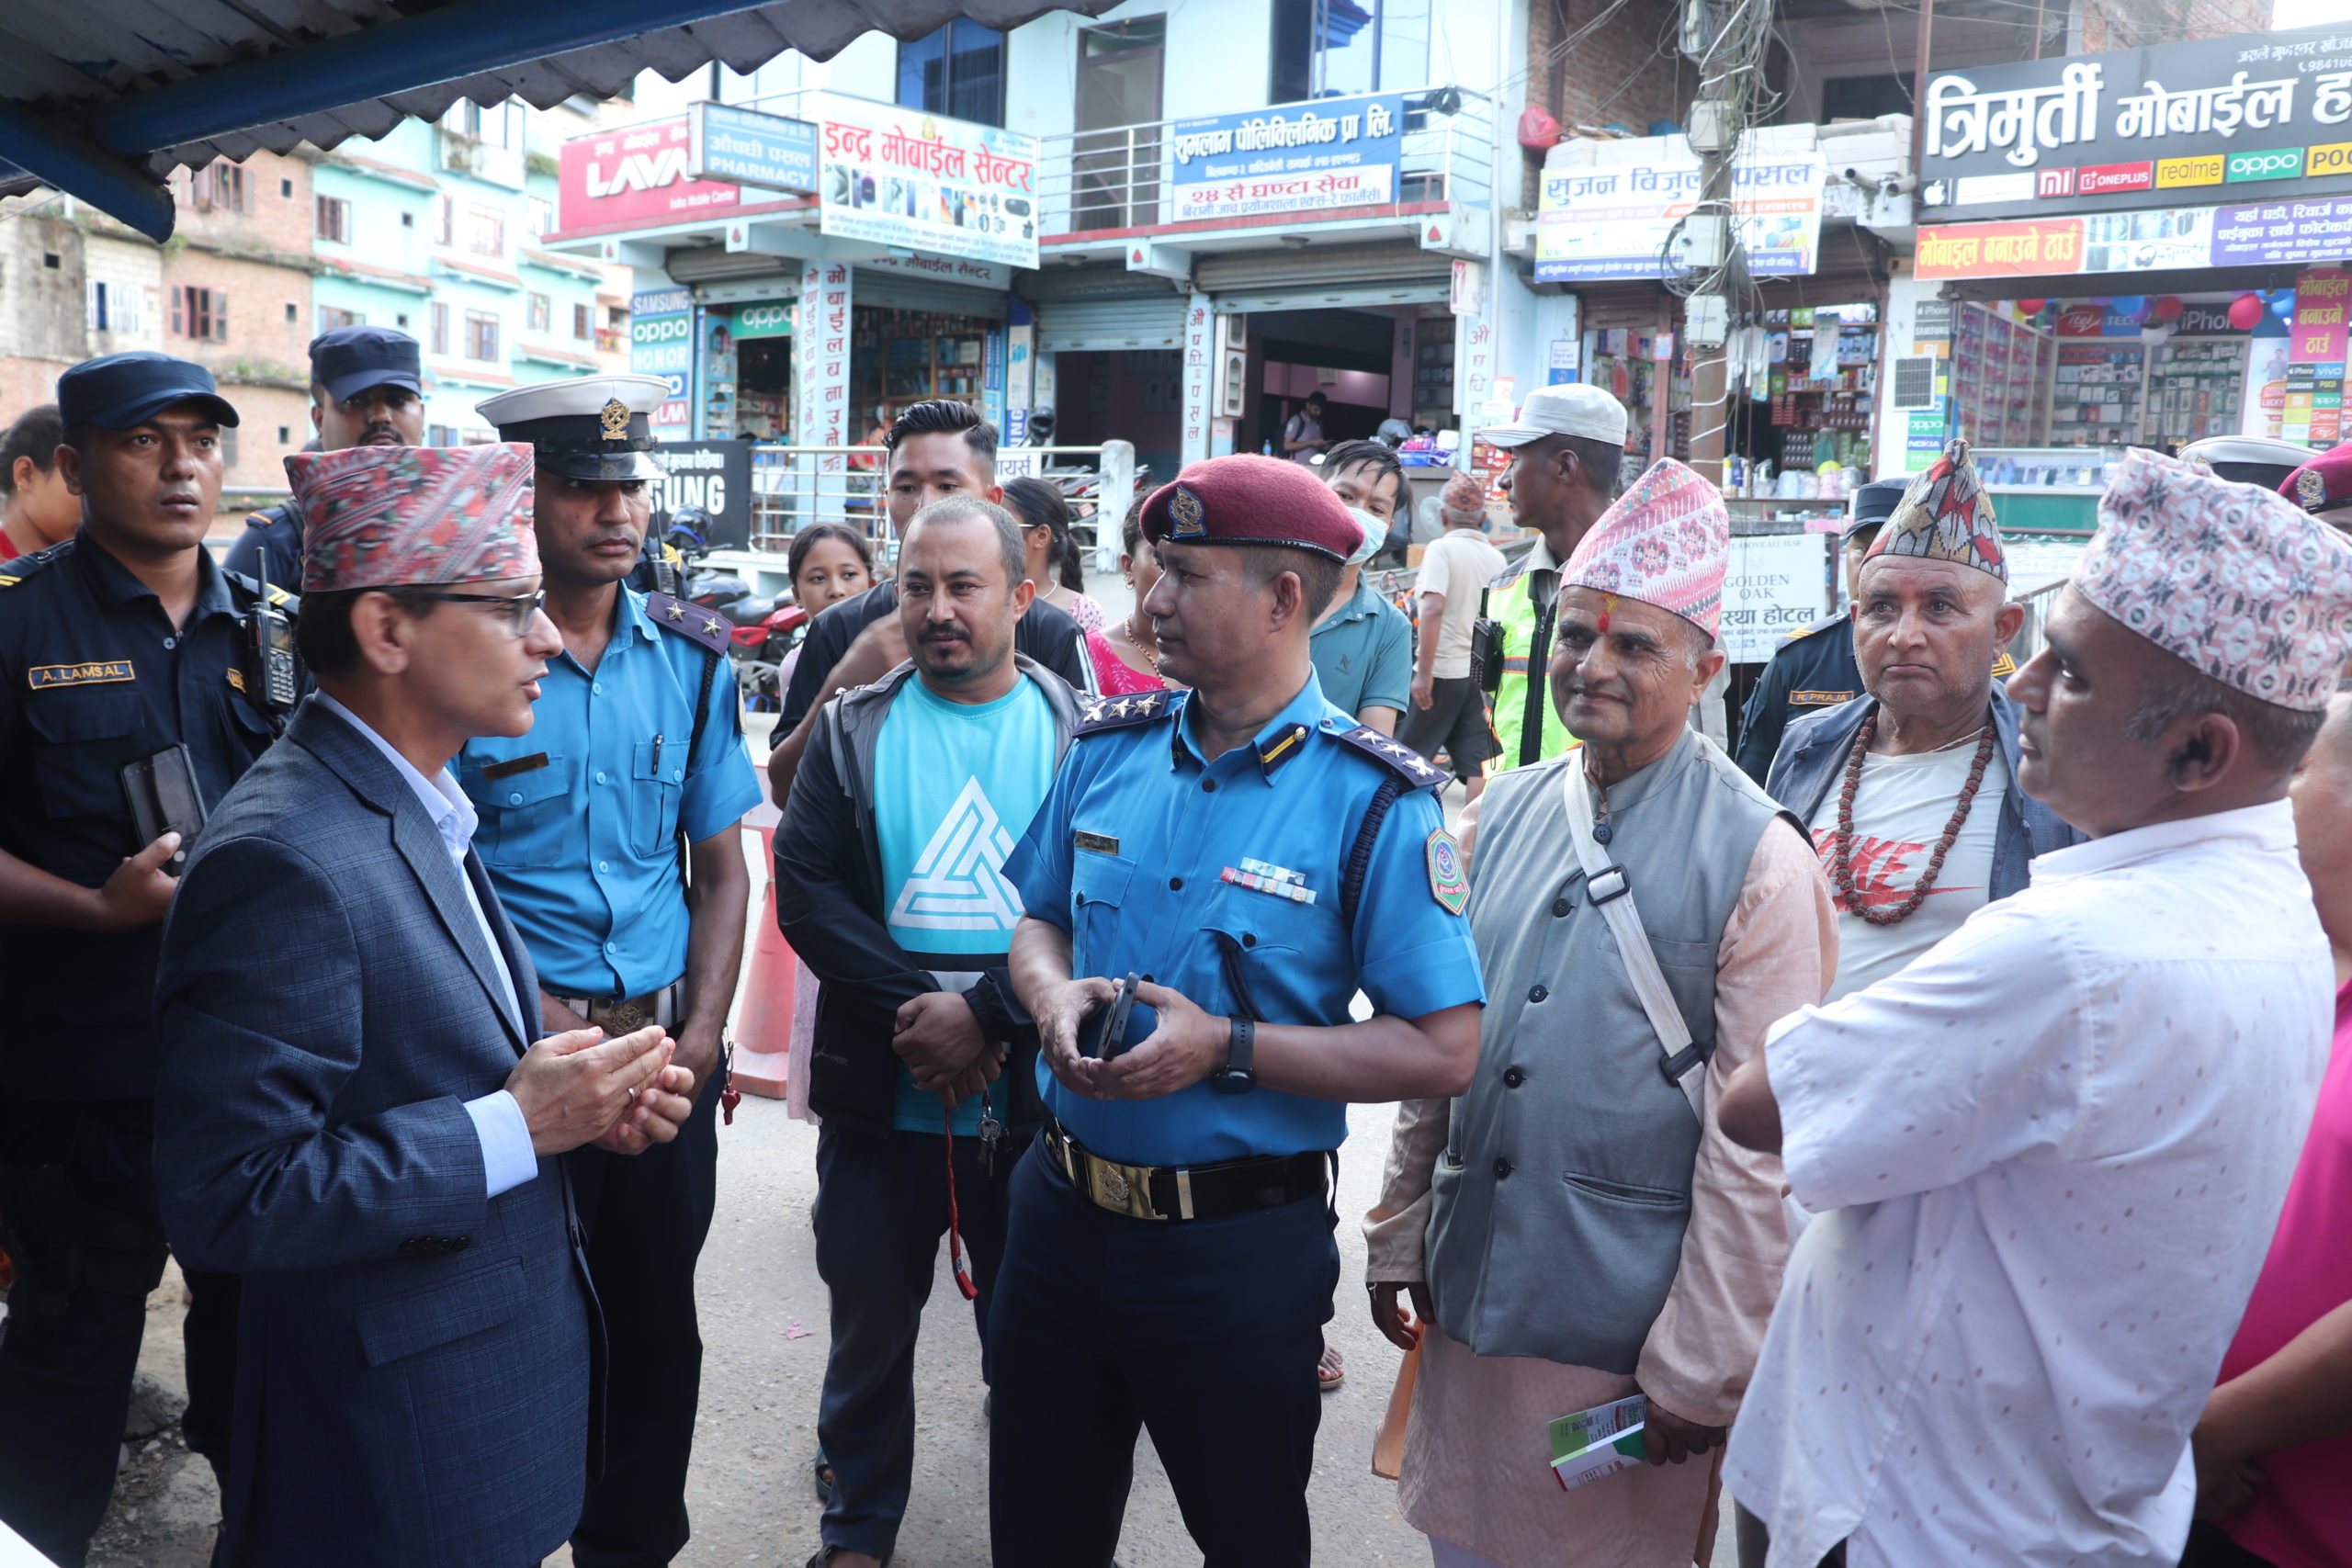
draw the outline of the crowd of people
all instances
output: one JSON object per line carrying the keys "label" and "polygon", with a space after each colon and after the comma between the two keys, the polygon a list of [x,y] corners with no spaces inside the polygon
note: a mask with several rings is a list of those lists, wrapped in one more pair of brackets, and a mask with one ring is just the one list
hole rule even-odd
{"label": "crowd of people", "polygon": [[[1710,1560],[1727,1491],[1743,1568],[1988,1562],[2308,1568],[2352,1562],[2352,545],[2280,495],[2135,452],[2023,667],[2003,537],[1963,442],[1911,482],[1864,487],[1844,541],[1851,619],[1802,640],[1826,674],[1782,679],[1730,755],[1697,720],[1725,682],[1720,627],[1731,525],[1716,488],[1670,459],[1622,486],[1623,405],[1584,385],[1541,389],[1491,443],[1527,549],[1507,561],[1467,475],[1446,486],[1405,615],[1363,576],[1408,508],[1395,454],[1293,420],[1283,451],[1193,463],[1122,518],[1123,615],[1090,596],[1068,502],[1052,483],[996,480],[995,430],[964,404],[915,403],[881,432],[894,569],[857,526],[804,526],[786,562],[808,624],[765,760],[776,915],[814,1001],[789,1071],[792,1110],[817,1121],[815,1255],[831,1313],[810,1481],[825,1504],[813,1568],[887,1564],[911,1502],[917,1340],[943,1245],[979,1341],[989,1424],[988,1551],[1000,1568],[1106,1568],[1146,1430],[1210,1568],[1303,1564],[1340,1264],[1336,1176],[1351,1102],[1398,1107],[1366,1239],[1365,1310],[1407,1358],[1383,1451],[1440,1568],[1679,1568]],[[414,341],[352,327],[311,345],[317,446],[220,565],[206,547],[236,411],[198,366],[149,353],[87,361],[0,439],[0,908],[27,990],[0,1107],[0,1224],[16,1274],[0,1348],[0,1517],[61,1565],[82,1563],[107,1505],[150,1292],[175,1257],[188,1283],[187,1438],[221,1477],[220,1564],[583,1565],[664,1564],[682,1551],[700,1370],[694,1271],[709,1224],[751,883],[740,825],[762,797],[717,616],[641,578],[661,379],[590,376],[488,400],[495,444],[424,448]],[[1602,1447],[1641,1462],[1568,1483],[1563,1420],[1611,1412]]]}

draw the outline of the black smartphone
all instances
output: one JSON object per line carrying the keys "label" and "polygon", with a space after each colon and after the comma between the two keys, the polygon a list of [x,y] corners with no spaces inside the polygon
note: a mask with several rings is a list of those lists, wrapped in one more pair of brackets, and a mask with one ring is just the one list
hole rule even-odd
{"label": "black smartphone", "polygon": [[1136,999],[1140,976],[1132,972],[1115,983],[1114,998],[1089,1018],[1081,1032],[1080,1049],[1082,1055],[1107,1061],[1141,1043],[1156,1030],[1156,1010]]}
{"label": "black smartphone", "polygon": [[193,772],[191,755],[186,745],[175,745],[122,766],[120,774],[138,840],[132,852],[142,850],[168,830],[181,835],[180,848],[162,864],[165,874],[176,876],[185,869],[188,851],[207,817]]}

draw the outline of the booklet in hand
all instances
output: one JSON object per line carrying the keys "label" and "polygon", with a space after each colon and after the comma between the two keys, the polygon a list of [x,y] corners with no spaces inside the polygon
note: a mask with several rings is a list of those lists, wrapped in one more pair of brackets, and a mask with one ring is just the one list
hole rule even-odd
{"label": "booklet in hand", "polygon": [[1645,1461],[1645,1397],[1636,1394],[1555,1419],[1548,1424],[1552,1466],[1563,1490],[1569,1490]]}

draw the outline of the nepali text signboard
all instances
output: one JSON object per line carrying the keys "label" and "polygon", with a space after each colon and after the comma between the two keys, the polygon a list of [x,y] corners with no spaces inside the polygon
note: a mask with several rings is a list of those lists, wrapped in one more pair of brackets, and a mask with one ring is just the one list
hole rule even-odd
{"label": "nepali text signboard", "polygon": [[707,102],[698,102],[690,107],[688,175],[690,178],[716,180],[803,195],[818,191],[817,127],[809,122]]}
{"label": "nepali text signboard", "polygon": [[673,513],[687,504],[704,508],[714,519],[707,540],[713,547],[741,549],[749,547],[752,519],[751,441],[739,439],[695,442],[664,442],[652,454],[665,473],[648,486],[652,522],[650,537],[658,541]]}
{"label": "nepali text signboard", "polygon": [[692,136],[689,116],[681,117],[570,139],[560,147],[559,160],[558,229],[564,231],[653,227],[731,212],[742,203],[742,193],[736,185],[695,177],[689,171]]}
{"label": "nepali text signboard", "polygon": [[1040,153],[1036,139],[896,106],[817,94],[811,107],[820,122],[821,233],[937,254],[1035,268],[1038,263],[1035,169]]}
{"label": "nepali text signboard", "polygon": [[1923,225],[1917,233],[1917,274],[1923,281],[2164,272],[2216,267],[2314,265],[2352,255],[2352,197],[2279,199],[2235,206],[2165,209],[2017,221]]}
{"label": "nepali text signboard", "polygon": [[1212,220],[1392,205],[1396,201],[1404,114],[1402,93],[1388,93],[1295,104],[1176,122],[1172,138],[1173,221]]}
{"label": "nepali text signboard", "polygon": [[1734,537],[1723,593],[1719,645],[1731,663],[1753,663],[1770,660],[1781,640],[1824,615],[1827,597],[1827,536],[1805,534]]}
{"label": "nepali text signboard", "polygon": [[2040,212],[2156,208],[2229,196],[2274,200],[2352,190],[2352,31],[2324,27],[2273,33],[2239,35],[2100,54],[1971,68],[1932,74],[1922,101],[1921,208],[1931,217],[2025,217]]}
{"label": "nepali text signboard", "polygon": [[[1675,224],[1693,209],[1699,195],[1702,170],[1682,137],[1645,139],[1655,152],[1637,163],[1545,169],[1543,178],[1536,236],[1534,276],[1538,282],[1657,279],[1665,267],[1668,241]],[[1733,168],[1733,202],[1736,231],[1751,274],[1760,276],[1806,276],[1815,271],[1825,166],[1816,159],[1736,163]]]}

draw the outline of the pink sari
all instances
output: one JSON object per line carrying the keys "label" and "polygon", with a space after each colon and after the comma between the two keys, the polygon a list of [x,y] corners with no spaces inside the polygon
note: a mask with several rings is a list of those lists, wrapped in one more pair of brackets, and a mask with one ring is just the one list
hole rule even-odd
{"label": "pink sari", "polygon": [[1112,647],[1100,631],[1091,630],[1086,633],[1086,643],[1101,693],[1105,695],[1122,695],[1164,689],[1171,683],[1128,665]]}

